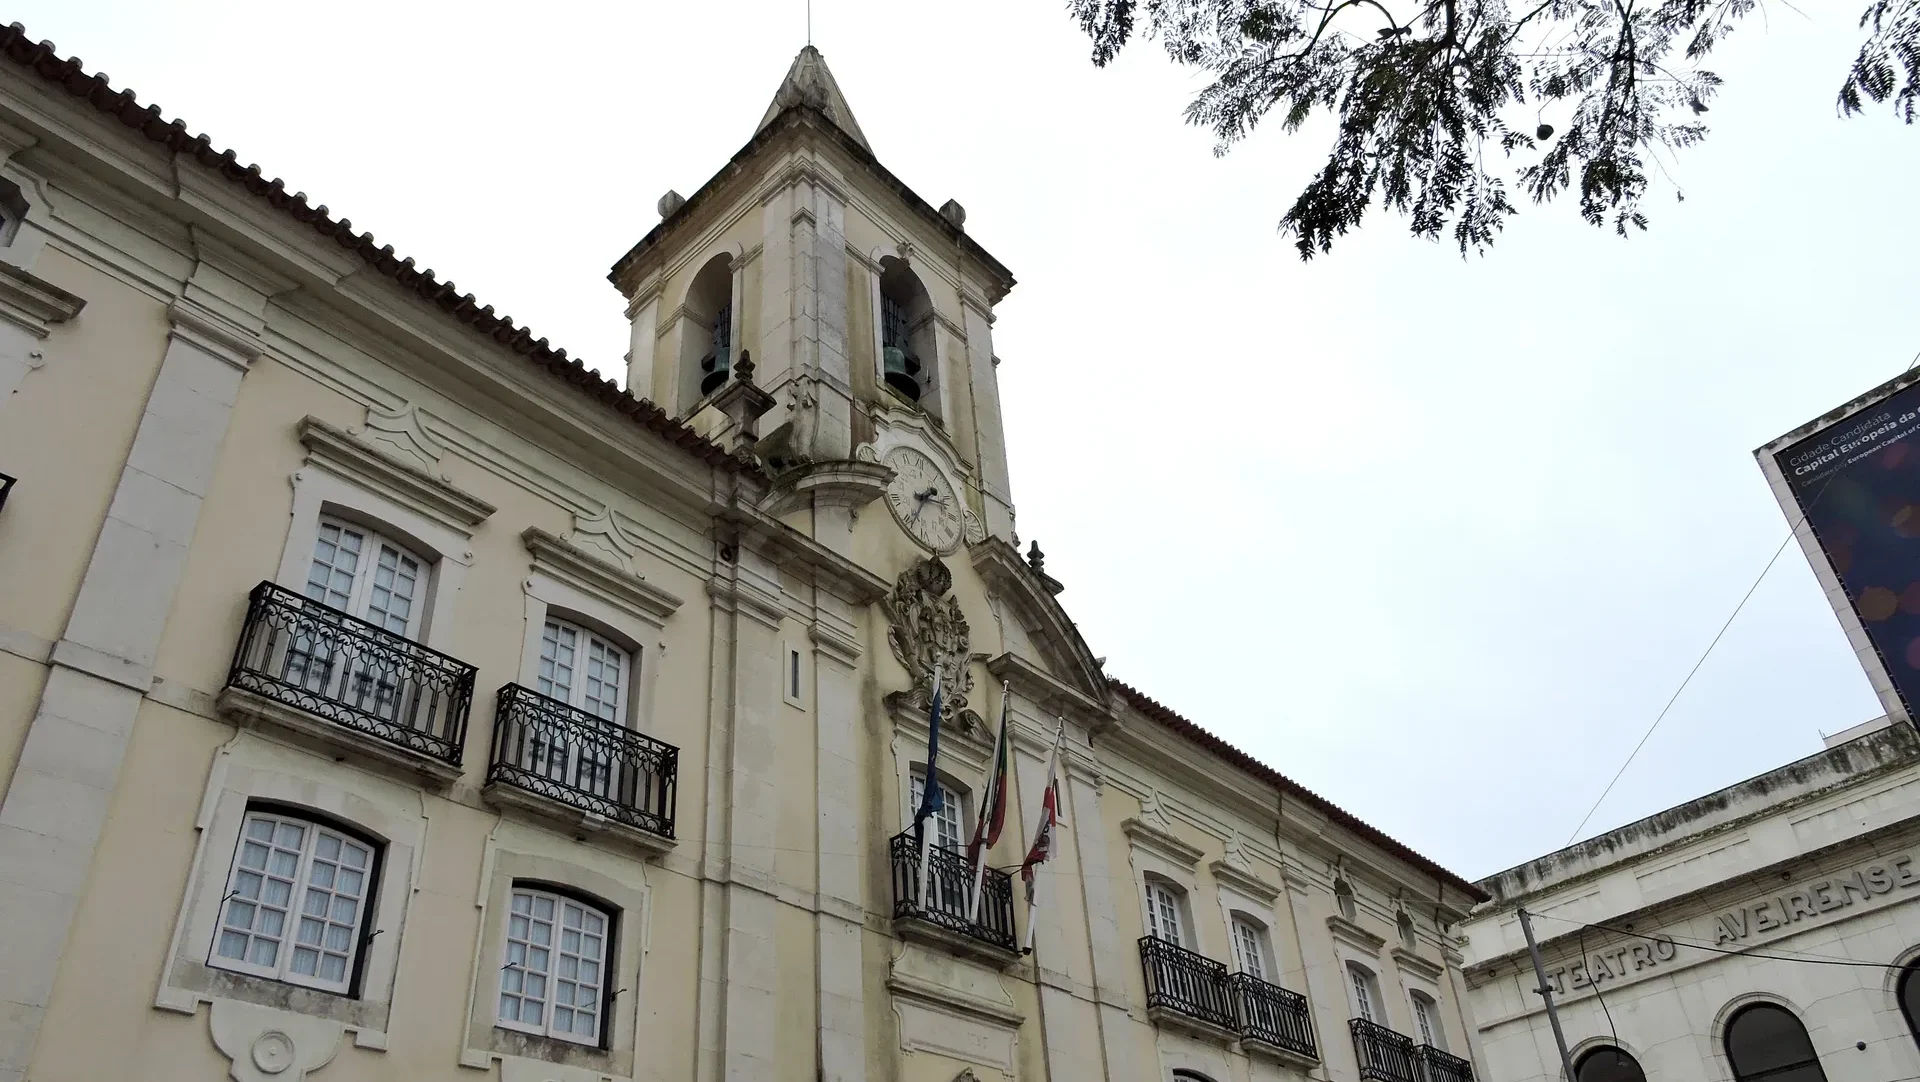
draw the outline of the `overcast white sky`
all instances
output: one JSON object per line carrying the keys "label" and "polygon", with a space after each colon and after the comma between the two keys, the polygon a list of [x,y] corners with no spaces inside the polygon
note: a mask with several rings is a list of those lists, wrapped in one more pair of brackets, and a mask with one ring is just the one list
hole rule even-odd
{"label": "overcast white sky", "polygon": [[[1327,258],[1303,266],[1274,225],[1323,151],[1325,132],[1264,131],[1223,160],[1179,114],[1197,80],[1149,44],[1100,72],[1060,2],[815,0],[814,34],[879,158],[931,203],[965,203],[970,232],[1021,279],[995,329],[1021,535],[1038,539],[1090,646],[1122,677],[1461,874],[1481,876],[1561,846],[1787,531],[1750,450],[1899,372],[1920,347],[1911,253],[1919,250],[1920,133],[1881,113],[1841,122],[1831,102],[1854,42],[1852,5],[1754,17],[1726,48],[1711,138],[1672,171],[1688,198],[1655,196],[1653,232],[1627,242],[1583,226],[1571,205],[1525,211],[1490,257],[1465,261],[1379,216]],[[658,195],[696,190],[749,136],[804,36],[804,0],[757,3],[156,3],[150,0],[16,0],[12,17],[139,95],[611,374],[620,370],[626,330],[606,268],[655,222]],[[1585,833],[1595,833],[1812,753],[1820,738],[1879,712],[1796,546],[1789,550]]]}

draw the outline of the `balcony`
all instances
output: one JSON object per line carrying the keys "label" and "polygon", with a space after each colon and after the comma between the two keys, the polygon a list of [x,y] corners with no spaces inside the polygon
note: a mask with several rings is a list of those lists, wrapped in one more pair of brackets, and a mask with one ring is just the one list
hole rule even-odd
{"label": "balcony", "polygon": [[1226,965],[1150,935],[1139,940],[1147,998],[1148,1016],[1152,1021],[1230,1042],[1239,1036],[1239,1023]]}
{"label": "balcony", "polygon": [[16,482],[16,478],[4,474],[0,474],[0,509],[4,508],[8,494]]}
{"label": "balcony", "polygon": [[911,829],[893,837],[889,844],[894,896],[893,925],[904,936],[922,939],[1003,968],[1020,956],[1013,918],[1012,879],[1007,873],[987,868],[982,879],[982,896],[977,920],[968,919],[968,900],[972,892],[974,869],[963,852],[935,846],[928,847],[927,900],[920,900],[920,849]]}
{"label": "balcony", "polygon": [[1425,1070],[1425,1082],[1472,1082],[1473,1076],[1470,1062],[1430,1045],[1422,1044],[1415,1050]]}
{"label": "balcony", "polygon": [[1349,1023],[1359,1068],[1359,1079],[1375,1082],[1423,1082],[1418,1052],[1412,1039],[1379,1024],[1360,1018],[1352,1018]]}
{"label": "balcony", "polygon": [[1300,994],[1244,973],[1235,973],[1227,978],[1243,1049],[1309,1070],[1319,1060],[1306,998]]}
{"label": "balcony", "polygon": [[271,723],[335,750],[403,768],[446,784],[458,778],[476,670],[461,661],[265,581],[253,590],[227,684],[219,699],[223,709],[247,720]]}
{"label": "balcony", "polygon": [[499,689],[486,791],[489,800],[511,804],[578,829],[604,829],[650,850],[669,850],[674,842],[678,748],[513,683]]}

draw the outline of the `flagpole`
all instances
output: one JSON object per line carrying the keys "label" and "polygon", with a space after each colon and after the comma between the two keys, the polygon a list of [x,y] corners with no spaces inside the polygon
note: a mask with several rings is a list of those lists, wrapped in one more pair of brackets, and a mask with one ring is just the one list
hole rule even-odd
{"label": "flagpole", "polygon": [[1010,682],[1003,681],[1002,704],[999,733],[995,745],[995,763],[989,767],[988,783],[979,811],[975,831],[977,846],[968,917],[969,923],[977,923],[989,847],[983,841],[995,803],[1000,797],[999,789],[1004,783],[1000,773],[1001,757],[1008,754],[1003,745],[1007,738],[1009,690]]}
{"label": "flagpole", "polygon": [[[926,830],[923,818],[915,824],[919,833],[920,857],[918,902],[923,910],[930,909],[928,894],[930,867],[931,834]],[[936,733],[939,721],[942,668],[937,655],[935,660],[930,713],[930,724]],[[930,788],[939,784],[934,762],[929,761],[926,767],[923,789],[923,807],[928,803]]]}
{"label": "flagpole", "polygon": [[[1040,897],[1037,865],[1030,872],[1031,880],[1026,933],[1023,946],[1023,954],[1030,954],[1033,948]],[[1055,789],[1055,781],[1059,753],[1064,737],[1064,718],[1059,723],[1049,760],[1047,777],[1042,794],[1043,815],[1047,791]],[[1049,849],[1046,859],[1050,859],[1052,845],[1049,837]],[[1054,820],[1058,820],[1056,794]]]}

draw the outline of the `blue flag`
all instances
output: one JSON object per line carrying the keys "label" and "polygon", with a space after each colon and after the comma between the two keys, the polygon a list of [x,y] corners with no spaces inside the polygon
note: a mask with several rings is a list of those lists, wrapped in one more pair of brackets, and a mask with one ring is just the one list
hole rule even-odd
{"label": "blue flag", "polygon": [[942,708],[941,673],[936,662],[929,722],[929,740],[926,758],[921,804],[914,814],[913,826],[917,837],[921,834],[925,820],[939,812],[943,806],[942,788],[938,781],[937,764],[940,723]]}

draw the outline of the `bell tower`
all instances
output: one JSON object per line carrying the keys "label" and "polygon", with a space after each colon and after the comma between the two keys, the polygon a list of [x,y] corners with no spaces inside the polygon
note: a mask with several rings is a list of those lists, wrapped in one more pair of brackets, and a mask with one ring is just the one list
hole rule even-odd
{"label": "bell tower", "polygon": [[893,470],[888,456],[909,447],[949,481],[964,503],[965,541],[1012,537],[1013,522],[991,332],[994,306],[1015,283],[1009,271],[967,234],[965,210],[953,199],[936,209],[881,165],[821,53],[810,45],[797,54],[748,143],[689,198],[670,191],[658,203],[662,221],[614,265],[609,277],[626,298],[631,330],[627,385],[714,440],[758,454],[778,480],[768,509],[779,515],[809,509],[815,539],[843,552],[859,506],[880,497]]}

